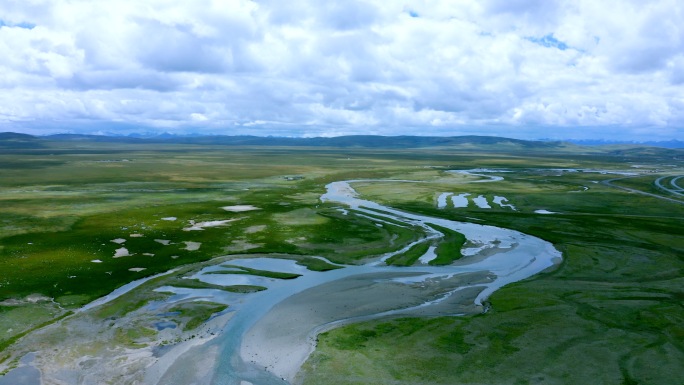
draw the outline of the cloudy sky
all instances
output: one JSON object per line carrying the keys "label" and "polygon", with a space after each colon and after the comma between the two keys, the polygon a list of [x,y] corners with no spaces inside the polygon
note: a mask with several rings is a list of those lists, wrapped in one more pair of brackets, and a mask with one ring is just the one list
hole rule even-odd
{"label": "cloudy sky", "polygon": [[681,0],[408,0],[404,1],[364,0],[325,1],[315,0],[191,0],[1,0],[0,13],[0,130],[42,134],[59,132],[110,133],[147,132],[245,134],[295,136],[331,136],[347,134],[496,135],[520,138],[598,138],[645,140],[684,139],[684,6]]}

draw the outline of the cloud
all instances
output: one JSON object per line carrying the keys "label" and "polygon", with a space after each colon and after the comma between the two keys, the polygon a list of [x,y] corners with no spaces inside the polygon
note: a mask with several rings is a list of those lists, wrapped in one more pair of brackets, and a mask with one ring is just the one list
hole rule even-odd
{"label": "cloud", "polygon": [[331,135],[337,133],[432,134],[487,133],[519,137],[570,136],[596,128],[595,135],[613,134],[612,126],[636,136],[663,134],[683,138],[684,17],[679,0],[578,2],[501,0],[384,2],[376,0],[342,2],[247,0],[183,2],[118,0],[95,2],[84,0],[10,0],[0,4],[0,121],[2,130],[63,126],[63,130],[99,130],[115,121],[120,130],[200,131],[233,134]]}

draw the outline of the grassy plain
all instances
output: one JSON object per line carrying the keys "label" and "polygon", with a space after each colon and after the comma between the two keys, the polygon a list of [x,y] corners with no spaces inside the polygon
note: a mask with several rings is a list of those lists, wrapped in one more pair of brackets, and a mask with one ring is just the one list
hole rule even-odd
{"label": "grassy plain", "polygon": [[[564,384],[579,383],[631,384],[679,384],[684,376],[684,239],[679,235],[684,221],[684,205],[605,186],[601,182],[621,175],[570,171],[566,169],[629,171],[650,170],[652,174],[614,182],[654,194],[664,194],[652,185],[657,176],[681,173],[684,167],[680,153],[599,150],[473,146],[421,149],[250,147],[200,145],[75,142],[46,142],[39,148],[2,148],[0,166],[0,350],[4,350],[19,337],[135,279],[232,254],[280,254],[318,271],[337,267],[312,256],[322,256],[335,263],[360,263],[369,257],[400,249],[423,236],[423,230],[385,223],[380,227],[372,215],[340,211],[336,205],[318,201],[326,183],[339,180],[373,178],[422,182],[356,183],[355,188],[365,198],[412,212],[515,229],[548,240],[564,253],[564,263],[556,270],[504,288],[490,297],[491,311],[476,317],[380,320],[338,328],[319,336],[319,347],[306,364],[301,379],[305,384],[430,383]],[[515,209],[497,206],[437,209],[435,200],[442,192],[481,194],[491,203],[495,196],[505,196]],[[215,304],[200,304],[198,308],[172,309],[178,322],[191,330],[222,308]],[[132,295],[104,307],[102,317],[119,317],[137,310],[151,298]],[[503,182],[473,183],[481,177],[449,173],[448,169],[505,168]],[[449,263],[448,256],[465,241],[451,232],[437,245],[438,263]],[[396,264],[412,264],[428,246],[425,242],[397,257]],[[125,328],[117,337],[125,344],[149,338]],[[254,205],[258,211],[226,212],[225,205]],[[230,220],[220,226],[188,231],[193,224]],[[131,255],[115,258],[122,247]],[[557,214],[536,214],[534,210],[549,210]],[[186,242],[201,245],[195,251]]]}
{"label": "grassy plain", "polygon": [[[369,150],[162,145],[150,150],[149,145],[84,142],[48,142],[38,148],[4,148],[0,156],[0,306],[1,321],[0,346],[6,346],[18,336],[108,293],[125,283],[177,267],[229,254],[285,253],[314,270],[330,270],[338,267],[309,256],[322,256],[339,263],[354,263],[369,256],[397,249],[421,236],[421,232],[389,225],[383,228],[358,215],[344,216],[331,205],[321,203],[318,199],[326,183],[337,179],[382,176],[388,169],[416,167],[412,160],[394,151],[379,155]],[[230,212],[221,208],[236,204],[257,206],[258,211]],[[222,226],[190,230],[191,224],[230,220]],[[186,241],[199,244],[198,250],[190,250]],[[122,247],[130,255],[115,257]]]}
{"label": "grassy plain", "polygon": [[[475,207],[438,209],[425,198],[422,186],[404,185],[405,195],[393,201],[373,188],[358,189],[368,199],[385,199],[385,204],[409,211],[455,219],[469,220],[511,228],[551,241],[564,254],[564,263],[556,270],[506,287],[490,297],[491,310],[487,314],[459,319],[415,319],[381,320],[339,328],[319,336],[319,347],[308,361],[302,378],[304,384],[328,383],[335,384],[389,383],[398,384],[564,384],[585,383],[608,384],[681,384],[684,373],[684,289],[684,240],[679,229],[684,225],[684,205],[605,186],[599,182],[622,176],[597,172],[564,172],[550,169],[532,170],[526,167],[516,170],[508,167],[502,182],[464,184],[436,191],[485,195],[490,201],[495,195],[507,197],[517,211],[495,205],[490,210]],[[655,174],[616,181],[644,192],[657,193],[652,181],[659,175],[672,172],[681,176],[681,165],[674,167],[661,158],[661,163],[650,163]],[[608,157],[583,162],[581,157],[573,156],[563,167],[630,171],[630,162]],[[547,215],[533,213],[541,209],[557,213]],[[563,157],[558,157],[555,164],[562,164]]]}

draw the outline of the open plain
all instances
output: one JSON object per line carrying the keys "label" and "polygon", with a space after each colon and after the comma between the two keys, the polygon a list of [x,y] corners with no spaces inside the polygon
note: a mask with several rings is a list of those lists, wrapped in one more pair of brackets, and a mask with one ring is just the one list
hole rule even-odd
{"label": "open plain", "polygon": [[[0,138],[0,353],[0,384],[351,384],[576,384],[679,384],[684,376],[684,237],[684,201],[680,194],[684,163],[683,151],[634,147],[581,147],[559,143],[472,139],[427,146],[370,146],[361,137],[356,143],[239,145],[61,138],[45,139],[6,134]],[[514,275],[541,261],[549,261],[523,275]]]}

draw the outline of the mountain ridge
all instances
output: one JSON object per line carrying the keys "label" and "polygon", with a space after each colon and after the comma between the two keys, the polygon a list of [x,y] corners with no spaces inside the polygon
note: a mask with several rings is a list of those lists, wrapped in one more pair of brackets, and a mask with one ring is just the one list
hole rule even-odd
{"label": "mountain ridge", "polygon": [[684,142],[675,140],[663,142],[646,142],[593,141],[573,140],[528,140],[494,136],[467,135],[463,136],[415,136],[405,135],[393,136],[371,135],[354,135],[330,137],[291,137],[240,135],[195,135],[181,136],[165,133],[156,136],[134,135],[123,136],[82,134],[56,134],[40,136],[11,132],[0,132],[0,148],[40,148],[51,142],[86,142],[109,143],[153,144],[223,145],[228,146],[269,146],[367,148],[377,148],[400,149],[405,148],[458,147],[462,148],[477,147],[491,147],[547,150],[558,149],[600,148],[610,151],[623,151],[627,149],[644,148],[679,149],[684,148]]}
{"label": "mountain ridge", "polygon": [[150,137],[73,134],[56,134],[44,136],[36,136],[8,132],[0,134],[0,143],[39,143],[43,141],[70,142],[96,142],[168,144],[223,145],[263,146],[348,147],[377,148],[413,148],[436,147],[460,145],[515,145],[527,148],[553,148],[568,145],[559,141],[536,141],[490,136],[478,136],[474,135],[445,137],[441,136],[406,136],[355,135],[331,137],[286,137],[242,135],[231,136],[227,135],[183,136],[163,135]]}

